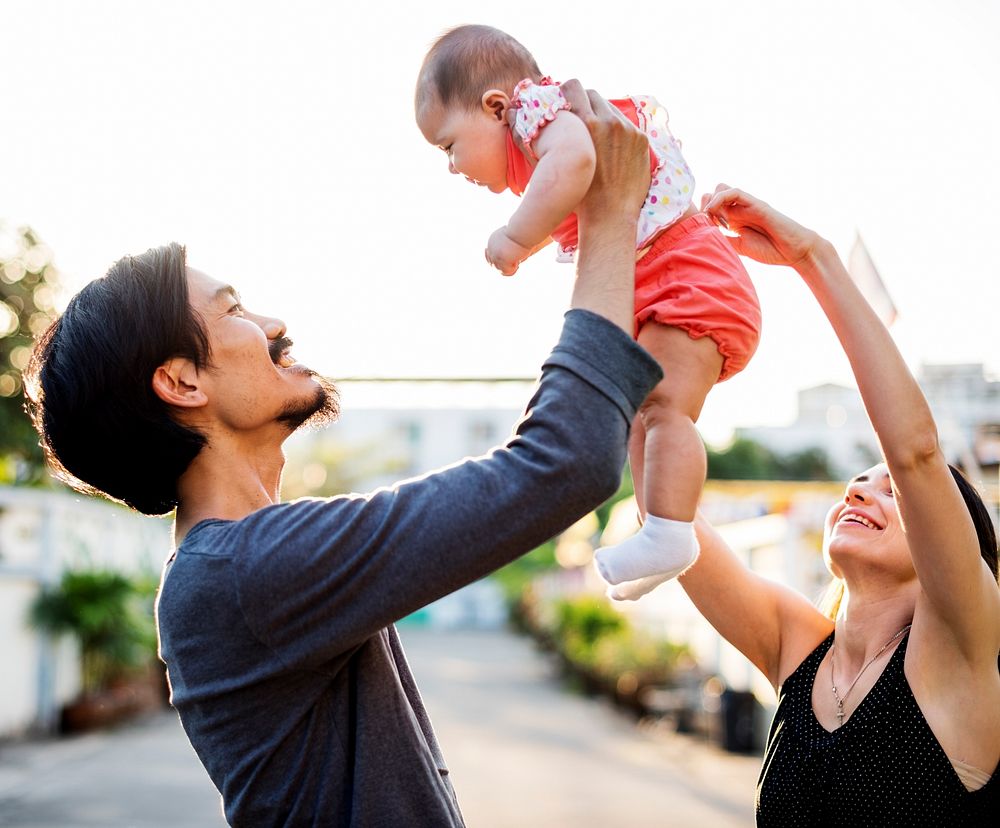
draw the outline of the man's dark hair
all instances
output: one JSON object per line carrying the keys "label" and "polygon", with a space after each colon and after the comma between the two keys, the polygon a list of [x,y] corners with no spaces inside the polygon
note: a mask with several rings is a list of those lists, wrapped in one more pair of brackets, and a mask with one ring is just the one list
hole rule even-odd
{"label": "man's dark hair", "polygon": [[185,248],[175,243],[116,261],[105,277],[92,281],[71,300],[64,313],[38,338],[24,376],[26,408],[41,438],[41,445],[56,476],[80,492],[106,495],[150,516],[170,512],[178,505],[177,480],[207,441],[204,435],[173,420],[168,405],[153,392],[152,379],[156,368],[172,357],[188,358],[199,368],[206,367],[210,348],[202,322],[189,303]]}

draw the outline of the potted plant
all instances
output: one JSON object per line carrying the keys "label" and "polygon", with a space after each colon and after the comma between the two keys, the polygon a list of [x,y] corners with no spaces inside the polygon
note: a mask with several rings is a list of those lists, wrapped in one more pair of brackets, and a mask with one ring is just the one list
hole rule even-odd
{"label": "potted plant", "polygon": [[62,729],[69,731],[89,729],[113,723],[128,715],[157,703],[158,690],[150,680],[150,667],[155,650],[155,634],[149,602],[152,593],[149,584],[132,579],[118,572],[100,569],[65,571],[57,586],[44,590],[33,603],[30,610],[30,621],[35,628],[55,636],[69,633],[76,637],[80,645],[82,688],[80,695],[62,710]]}

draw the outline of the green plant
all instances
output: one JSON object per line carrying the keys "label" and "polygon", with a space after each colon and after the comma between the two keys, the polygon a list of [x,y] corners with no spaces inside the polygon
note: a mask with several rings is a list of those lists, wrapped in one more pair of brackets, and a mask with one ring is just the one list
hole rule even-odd
{"label": "green plant", "polygon": [[561,654],[570,676],[591,692],[601,692],[614,696],[618,701],[641,712],[641,691],[648,687],[669,685],[675,680],[676,672],[690,662],[690,651],[686,645],[673,643],[635,627],[604,598],[591,595],[582,595],[560,600],[542,608],[535,602],[522,606],[526,621],[524,626],[537,638]]}
{"label": "green plant", "polygon": [[628,623],[625,617],[612,608],[604,598],[586,595],[571,599],[563,599],[556,603],[556,634],[563,640],[574,639],[588,648],[605,636],[628,628]]}
{"label": "green plant", "polygon": [[84,694],[99,692],[134,669],[148,663],[155,650],[155,631],[150,610],[151,590],[148,579],[134,580],[116,572],[95,569],[64,572],[58,587],[44,590],[31,605],[29,617],[30,623],[38,629],[53,635],[74,634],[80,643]]}

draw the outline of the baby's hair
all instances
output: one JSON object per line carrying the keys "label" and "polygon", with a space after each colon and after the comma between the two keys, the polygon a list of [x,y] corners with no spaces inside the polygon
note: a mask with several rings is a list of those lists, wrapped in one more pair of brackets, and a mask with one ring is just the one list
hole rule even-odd
{"label": "baby's hair", "polygon": [[509,94],[517,83],[526,78],[538,83],[542,76],[535,60],[528,50],[514,38],[502,31],[485,25],[464,25],[449,30],[436,40],[426,55],[418,77],[415,106],[418,112],[435,101],[445,107],[455,103],[467,109],[477,108],[484,92],[494,87]]}

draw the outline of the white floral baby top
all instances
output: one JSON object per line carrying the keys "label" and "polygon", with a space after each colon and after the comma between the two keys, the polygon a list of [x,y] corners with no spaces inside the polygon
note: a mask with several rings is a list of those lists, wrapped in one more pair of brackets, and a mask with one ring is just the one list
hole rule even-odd
{"label": "white floral baby top", "polygon": [[[631,96],[621,101],[612,101],[648,138],[655,161],[651,162],[651,185],[640,214],[637,232],[637,249],[644,247],[661,231],[675,222],[685,213],[693,198],[695,181],[681,153],[680,143],[669,131],[667,110],[654,98],[649,96]],[[559,85],[544,77],[539,85],[528,79],[522,80],[515,88],[511,99],[515,112],[513,129],[533,156],[532,144],[540,129],[555,118],[558,111],[570,108]],[[560,246],[560,258],[571,257],[573,249]],[[622,105],[629,101],[633,106]]]}

